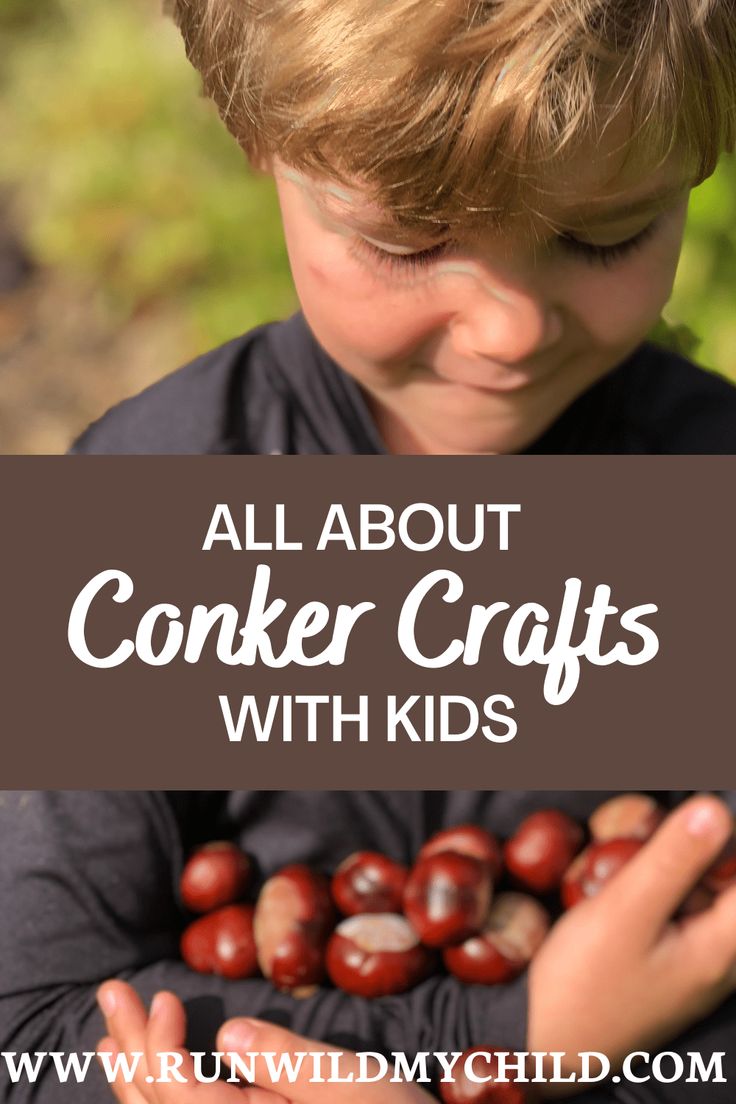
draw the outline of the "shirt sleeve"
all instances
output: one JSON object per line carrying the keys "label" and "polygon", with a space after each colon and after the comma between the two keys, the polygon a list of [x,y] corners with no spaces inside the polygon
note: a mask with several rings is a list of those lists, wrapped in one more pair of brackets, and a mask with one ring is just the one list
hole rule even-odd
{"label": "shirt sleeve", "polygon": [[[176,992],[186,1004],[189,1028],[189,1048],[209,1051],[222,1020],[244,1013],[277,1022],[298,1033],[350,1049],[409,1052],[460,1049],[483,1042],[522,1050],[526,1026],[526,998],[524,981],[496,990],[463,987],[452,978],[432,978],[406,995],[369,1002],[326,987],[304,1001],[279,993],[264,979],[233,981],[192,973],[178,957],[179,934],[185,918],[178,903],[177,888],[184,852],[178,818],[163,792],[35,791],[0,794],[0,901],[0,1050],[20,1056],[25,1052],[93,1052],[104,1031],[95,1001],[98,983],[114,975],[132,983],[146,1003],[162,987]],[[35,1084],[24,1075],[10,1089],[10,1104],[89,1104],[113,1100],[94,1058],[83,1083],[61,1084],[52,1063],[42,1061]]]}
{"label": "shirt sleeve", "polygon": [[69,450],[70,455],[196,455],[228,453],[233,449],[231,438],[235,431],[233,421],[240,409],[241,390],[248,376],[247,367],[254,341],[265,327],[261,326],[197,358],[181,368],[164,376],[141,392],[117,404],[95,421],[74,441]]}
{"label": "shirt sleeve", "polygon": [[[736,1079],[736,998],[731,997],[710,1016],[692,1027],[675,1041],[649,1051],[653,1060],[656,1053],[672,1055],[662,1060],[662,1079],[658,1077],[652,1060],[631,1067],[638,1082],[623,1077],[617,1084],[611,1081],[571,1098],[571,1104],[676,1104],[733,1104]],[[667,1083],[679,1067],[683,1070],[681,1076]]]}

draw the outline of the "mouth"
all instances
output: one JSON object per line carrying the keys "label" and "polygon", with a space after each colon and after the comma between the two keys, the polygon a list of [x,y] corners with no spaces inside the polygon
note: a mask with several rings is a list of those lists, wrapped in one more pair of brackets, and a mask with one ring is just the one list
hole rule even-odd
{"label": "mouth", "polygon": [[467,366],[457,370],[447,370],[434,368],[428,369],[429,377],[447,385],[465,388],[490,394],[505,394],[529,390],[539,385],[553,373],[553,367],[508,366],[491,364],[480,366]]}

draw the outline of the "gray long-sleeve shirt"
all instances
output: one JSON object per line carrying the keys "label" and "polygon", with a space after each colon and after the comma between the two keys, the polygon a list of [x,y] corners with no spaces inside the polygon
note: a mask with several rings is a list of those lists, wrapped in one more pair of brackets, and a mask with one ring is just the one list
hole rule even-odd
{"label": "gray long-sleeve shirt", "polygon": [[[378,454],[386,452],[363,394],[355,381],[320,347],[300,311],[284,321],[265,324],[207,353],[106,413],[77,440],[70,451],[79,454]],[[626,360],[574,401],[526,451],[533,454],[736,454],[736,386],[700,368],[681,356],[646,342]]]}

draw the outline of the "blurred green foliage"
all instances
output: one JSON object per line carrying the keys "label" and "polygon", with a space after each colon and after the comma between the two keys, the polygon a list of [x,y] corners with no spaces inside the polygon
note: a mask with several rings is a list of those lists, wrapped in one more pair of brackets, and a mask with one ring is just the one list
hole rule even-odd
{"label": "blurred green foliage", "polygon": [[699,362],[736,379],[736,156],[723,157],[717,173],[692,193],[686,238],[674,292],[665,313],[669,321],[686,325],[698,335],[699,344],[694,354]]}
{"label": "blurred green foliage", "polygon": [[[159,299],[176,300],[190,321],[197,348],[210,347],[265,320],[287,316],[296,306],[271,180],[255,175],[211,107],[199,94],[199,79],[187,63],[176,28],[161,16],[155,0],[118,0],[110,5],[88,0],[5,0],[0,8],[0,94],[3,106],[0,116],[0,181],[12,190],[31,248],[40,262],[99,285],[121,321]],[[675,292],[655,339],[682,349],[706,365],[736,378],[736,159],[725,157],[717,174],[693,195],[688,233]]]}
{"label": "blurred green foliage", "polygon": [[3,109],[0,118],[0,181],[18,187],[17,204],[33,252],[42,263],[62,268],[69,276],[95,280],[122,319],[160,297],[177,299],[193,322],[197,344],[210,346],[268,319],[283,317],[296,307],[273,188],[269,178],[256,176],[208,103],[199,96],[199,79],[187,62],[176,27],[160,16],[154,1],[124,0],[108,5],[89,0],[43,0],[44,11],[31,21],[23,12],[22,0],[12,0],[14,7],[0,10],[0,51],[8,61],[0,78]]}

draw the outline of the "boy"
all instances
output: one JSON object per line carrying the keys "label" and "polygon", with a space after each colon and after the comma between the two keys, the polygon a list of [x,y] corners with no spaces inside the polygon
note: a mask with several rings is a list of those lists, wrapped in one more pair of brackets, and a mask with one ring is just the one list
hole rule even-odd
{"label": "boy", "polygon": [[700,0],[622,4],[607,0],[508,0],[500,3],[410,0],[319,0],[239,4],[232,0],[178,0],[174,9],[190,56],[227,125],[256,169],[274,174],[292,271],[302,310],[287,322],[267,324],[210,353],[109,413],[83,435],[71,450],[80,453],[731,453],[736,451],[736,388],[644,340],[672,292],[690,189],[713,172],[720,154],[736,144],[736,12],[732,2]]}
{"label": "boy", "polygon": [[[407,865],[434,831],[460,823],[476,823],[507,839],[531,811],[556,807],[583,821],[610,794],[591,792],[261,792],[257,791],[203,792],[38,791],[0,794],[0,1055],[57,1051],[65,1055],[94,1050],[105,1028],[94,1004],[97,987],[108,978],[126,979],[147,1004],[158,990],[170,990],[186,1004],[189,1049],[211,1052],[225,1020],[252,1015],[340,1049],[417,1052],[462,1050],[472,1045],[565,1052],[565,1066],[574,1069],[579,1051],[596,1050],[609,1055],[614,1069],[625,1054],[640,1050],[702,1054],[706,1068],[713,1052],[725,1052],[722,1081],[693,1085],[679,1077],[670,1084],[609,1082],[583,1094],[580,1104],[732,1104],[736,1064],[734,966],[736,959],[736,887],[687,923],[671,920],[678,906],[720,850],[733,828],[728,808],[712,797],[660,794],[658,799],[676,808],[652,840],[596,899],[577,906],[554,928],[526,975],[502,986],[463,986],[450,976],[434,976],[406,994],[367,1001],[325,986],[302,1000],[277,991],[263,978],[234,981],[194,973],[179,959],[178,940],[186,919],[177,890],[184,859],[199,843],[227,837],[256,857],[262,878],[296,861],[330,873],[354,850],[376,849]],[[0,1064],[0,1099],[15,1104],[104,1104],[113,1098],[96,1065],[80,1084],[60,1084],[49,1062],[42,1062],[35,1084],[22,1075],[5,1098]],[[143,1050],[126,991],[117,979],[101,987],[108,1032],[125,1051]],[[125,1104],[189,1104],[190,1093],[180,1085],[150,1086],[142,1068],[134,1086],[118,1098]],[[344,1085],[311,1085],[313,1104],[339,1104]],[[229,1087],[193,1085],[199,1104],[229,1104],[215,1093]],[[394,1099],[400,1086],[382,1086],[382,1104],[412,1104]],[[117,997],[115,1009],[103,998]],[[298,1091],[286,1095],[300,1104]]]}

